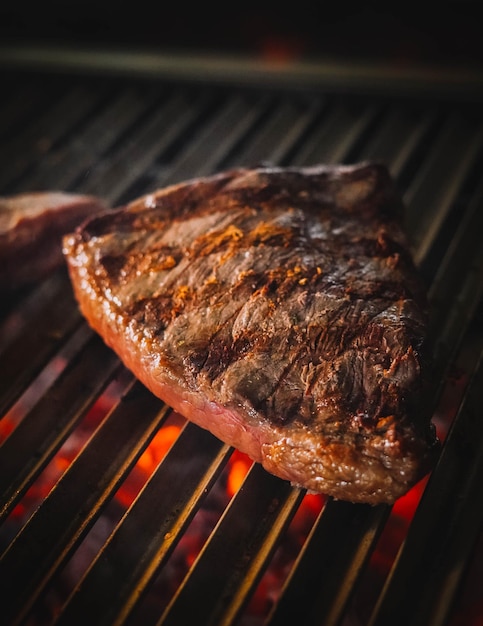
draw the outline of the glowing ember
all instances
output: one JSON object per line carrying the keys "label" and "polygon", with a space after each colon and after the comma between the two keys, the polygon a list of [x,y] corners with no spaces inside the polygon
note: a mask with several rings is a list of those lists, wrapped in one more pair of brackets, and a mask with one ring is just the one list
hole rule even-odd
{"label": "glowing ember", "polygon": [[[224,470],[178,542],[170,558],[160,572],[146,603],[150,605],[148,610],[157,613],[169,600],[198,556],[230,500],[240,489],[253,463],[249,457],[234,449]],[[156,434],[116,493],[113,499],[65,568],[62,586],[74,587],[113,531],[117,523],[169,451],[181,432],[185,419],[172,412]],[[262,577],[246,609],[244,618],[240,625],[261,623],[275,603],[299,553],[326,501],[323,495],[305,494],[269,565]],[[427,482],[425,478],[395,503],[390,516],[371,556],[366,579],[361,585],[364,606],[360,606],[357,597],[355,605],[360,619],[368,616],[395,560],[397,553],[405,538]],[[119,398],[119,389],[109,389],[100,397],[11,514],[9,522],[19,528],[47,495],[76,457]],[[462,376],[451,377],[441,403],[442,408],[435,416],[439,437],[444,440],[468,381]],[[21,403],[0,422],[0,443],[9,436],[23,417]],[[481,605],[474,601],[475,615],[469,622],[460,621],[457,615],[454,626],[465,623],[474,626],[483,626],[481,619]],[[60,607],[65,598],[59,598],[58,602]],[[462,619],[470,617],[466,611]]]}
{"label": "glowing ember", "polygon": [[0,444],[9,436],[14,429],[15,425],[14,421],[7,416],[0,421]]}
{"label": "glowing ember", "polygon": [[176,425],[168,425],[159,431],[143,454],[141,456],[138,462],[138,467],[142,470],[149,476],[164,457],[174,441],[175,441],[181,429]]}
{"label": "glowing ember", "polygon": [[130,474],[118,490],[115,495],[116,500],[126,509],[130,506],[147,480],[165,456],[181,431],[181,426],[174,424],[168,424],[159,430],[149,445],[140,457],[137,463]]}
{"label": "glowing ember", "polygon": [[235,450],[230,458],[229,465],[229,470],[226,488],[230,498],[234,496],[241,486],[252,464],[252,462],[249,457],[239,451]]}

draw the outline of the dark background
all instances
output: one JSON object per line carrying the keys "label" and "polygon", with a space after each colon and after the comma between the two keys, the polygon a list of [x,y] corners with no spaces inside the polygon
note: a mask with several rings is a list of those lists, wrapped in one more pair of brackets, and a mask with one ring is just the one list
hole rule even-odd
{"label": "dark background", "polygon": [[313,59],[322,58],[372,60],[382,60],[400,64],[431,64],[473,67],[483,66],[482,25],[479,3],[468,1],[429,4],[404,2],[392,3],[303,2],[295,0],[289,3],[231,3],[227,1],[215,9],[204,3],[133,1],[127,4],[117,1],[46,0],[27,5],[23,2],[3,0],[0,9],[0,38],[3,43],[68,44],[87,46],[108,46],[189,52],[240,53],[267,58]]}

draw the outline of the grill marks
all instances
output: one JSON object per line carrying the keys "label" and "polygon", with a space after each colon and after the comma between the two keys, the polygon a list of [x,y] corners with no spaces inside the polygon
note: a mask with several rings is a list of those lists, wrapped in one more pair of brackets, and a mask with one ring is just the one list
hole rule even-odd
{"label": "grill marks", "polygon": [[[362,415],[387,413],[391,408],[390,395],[379,391],[384,372],[397,372],[390,355],[392,346],[369,356],[366,352],[384,344],[386,329],[378,321],[392,303],[402,302],[413,296],[411,285],[393,278],[393,270],[406,270],[412,262],[406,249],[382,229],[376,238],[344,226],[343,216],[339,223],[322,208],[322,217],[335,234],[328,238],[311,234],[301,209],[286,201],[285,194],[271,184],[263,187],[249,204],[245,204],[247,189],[229,190],[225,199],[231,210],[212,213],[207,224],[206,205],[218,210],[220,202],[194,202],[198,196],[188,184],[191,219],[188,224],[181,216],[166,220],[166,208],[170,203],[170,194],[149,200],[153,207],[141,213],[141,204],[132,203],[139,210],[121,211],[108,228],[99,217],[89,229],[93,236],[107,235],[111,228],[126,229],[125,249],[104,255],[100,261],[110,284],[118,285],[122,295],[125,285],[137,284],[138,293],[129,292],[126,313],[144,327],[151,337],[158,337],[182,355],[186,376],[191,376],[190,385],[224,386],[224,374],[236,363],[253,361],[256,374],[240,375],[234,386],[235,396],[257,410],[272,414],[275,421],[286,424],[296,418],[309,422],[320,408],[315,389],[323,377],[333,405]],[[381,372],[376,381],[365,364],[366,360]],[[360,187],[346,190],[343,202],[348,202]],[[386,269],[392,278],[383,279]]]}
{"label": "grill marks", "polygon": [[[384,167],[363,165],[351,167],[241,170],[174,186],[138,200],[111,216],[95,220],[65,242],[76,295],[87,317],[147,386],[186,416],[264,464],[270,471],[310,488],[357,501],[390,502],[405,489],[400,477],[402,467],[409,486],[427,468],[433,440],[425,415],[415,419],[410,410],[422,393],[419,351],[425,331],[425,299],[399,224],[399,203]],[[76,268],[92,283],[88,302]],[[349,488],[348,477],[352,473],[355,483]],[[371,470],[363,469],[369,457]]]}

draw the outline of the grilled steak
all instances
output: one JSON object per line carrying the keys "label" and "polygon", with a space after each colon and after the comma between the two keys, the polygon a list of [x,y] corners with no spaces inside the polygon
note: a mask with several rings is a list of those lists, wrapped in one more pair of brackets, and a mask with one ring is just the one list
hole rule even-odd
{"label": "grilled steak", "polygon": [[36,282],[64,263],[62,252],[62,236],[75,228],[82,220],[98,211],[105,210],[105,206],[99,199],[89,196],[58,192],[34,192],[0,198],[0,291],[13,291]]}
{"label": "grilled steak", "polygon": [[75,293],[85,317],[145,385],[184,416],[245,453],[274,474],[313,491],[356,502],[392,503],[428,471],[437,443],[424,406],[426,309],[425,293],[412,262],[400,224],[402,205],[386,168],[371,163],[348,166],[239,169],[169,187],[92,220],[64,239],[64,249]]}

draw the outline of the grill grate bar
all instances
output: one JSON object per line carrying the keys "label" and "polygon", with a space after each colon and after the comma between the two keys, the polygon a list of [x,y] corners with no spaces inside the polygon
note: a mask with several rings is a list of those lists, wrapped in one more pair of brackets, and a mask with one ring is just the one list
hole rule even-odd
{"label": "grill grate bar", "polygon": [[48,360],[58,351],[60,347],[81,323],[81,317],[71,290],[67,288],[67,278],[60,285],[56,285],[56,289],[50,301],[45,304],[39,312],[34,324],[28,325],[22,334],[5,348],[0,365],[0,376],[2,380],[2,389],[0,393],[0,414],[5,413],[18,398],[26,387],[37,375]]}
{"label": "grill grate bar", "polygon": [[403,171],[413,154],[423,141],[429,130],[435,124],[436,116],[434,112],[417,112],[396,106],[390,108],[383,120],[379,128],[375,129],[370,140],[359,157],[365,160],[375,160],[389,165],[391,173],[396,179],[400,179]]}
{"label": "grill grate bar", "polygon": [[239,96],[227,99],[213,117],[206,122],[181,152],[176,160],[168,167],[156,175],[150,185],[153,190],[167,184],[174,184],[190,178],[195,175],[200,176],[211,174],[227,157],[236,147],[238,143],[250,130],[264,112],[267,106],[267,99],[258,100],[254,103],[249,102],[244,98]]}
{"label": "grill grate bar", "polygon": [[392,107],[387,110],[379,125],[373,129],[370,140],[363,146],[357,155],[357,160],[372,160],[382,162],[386,164],[394,176],[400,178],[417,150],[429,127],[434,122],[433,115],[427,113],[425,117],[416,114],[403,116],[397,107]]}
{"label": "grill grate bar", "polygon": [[279,537],[288,524],[303,496],[303,491],[296,489],[268,474],[257,464],[253,464],[243,484],[231,502],[201,553],[158,623],[164,626],[195,623],[224,625],[232,624],[248,600],[267,563],[272,555]]}
{"label": "grill grate bar", "polygon": [[[402,549],[371,620],[371,626],[385,625],[389,621],[395,625],[436,626],[445,624],[460,580],[483,521],[483,500],[481,496],[481,483],[483,479],[483,439],[480,420],[481,408],[481,391],[483,383],[483,342],[480,336],[480,355],[478,365],[448,436],[437,466],[432,474]],[[445,520],[444,524],[434,525],[434,519]]]}
{"label": "grill grate bar", "polygon": [[[354,583],[363,570],[374,543],[382,529],[388,514],[388,507],[362,507],[346,503],[329,501],[322,511],[281,592],[280,598],[270,614],[267,624],[273,625],[284,624],[288,616],[308,624],[337,624],[350,600],[352,588],[347,581]],[[351,151],[368,125],[375,121],[376,110],[368,109],[352,127],[352,132],[347,132],[345,124],[337,128],[330,119],[329,124],[334,144],[338,146],[336,158],[343,161]],[[396,142],[386,141],[386,155],[388,164],[401,155],[396,149]],[[341,529],[341,540],[335,542],[334,538]],[[327,163],[332,160],[332,156],[326,153],[324,158]],[[343,136],[346,131],[346,140],[337,137],[336,131]],[[320,580],[330,581],[320,588]],[[308,571],[319,573],[306,577]],[[389,134],[391,130],[390,125],[385,128]],[[341,151],[340,145],[344,145],[345,153]],[[378,140],[384,145],[383,136]],[[304,165],[305,161],[299,161],[299,165]],[[320,557],[323,549],[324,558]]]}
{"label": "grill grate bar", "polygon": [[351,151],[376,118],[381,114],[381,107],[377,105],[365,105],[357,107],[352,103],[339,102],[337,106],[333,105],[317,126],[312,129],[310,136],[292,159],[293,166],[321,163],[340,163],[348,160]]}
{"label": "grill grate bar", "polygon": [[[323,104],[317,100],[315,101],[298,113],[294,120],[288,125],[284,135],[281,129],[278,134],[282,139],[279,143],[277,150],[271,154],[271,159],[276,163],[280,164],[286,161],[287,156],[300,141],[300,138],[306,134],[307,130],[311,128],[317,116],[320,114]],[[283,116],[281,116],[282,126],[283,128]],[[259,142],[260,147],[264,143]]]}
{"label": "grill grate bar", "polygon": [[[474,484],[481,484],[480,466],[473,467],[474,460],[482,457],[480,452],[462,454],[464,436],[474,438],[474,442],[480,441],[474,425],[467,423],[481,398],[481,369],[469,389],[470,416],[456,418],[452,430],[445,443],[438,465],[434,470],[386,588],[372,617],[373,626],[386,624],[389,614],[391,623],[438,624],[446,623],[457,580],[461,578],[461,564],[474,541],[482,515],[462,509],[469,504],[474,507],[476,493],[465,497],[462,491],[466,484],[471,491]],[[436,352],[436,375],[439,385],[435,395],[434,404],[441,395],[446,372],[466,333],[471,329],[471,321],[483,294],[483,250],[478,247],[481,217],[482,189],[480,185],[466,211],[429,290],[430,301],[435,311],[433,334]],[[457,178],[458,186],[462,185],[475,154],[474,148]],[[453,181],[452,200],[460,189]],[[434,525],[434,519],[446,519],[449,523]],[[459,561],[459,575],[455,575],[456,554]],[[459,412],[466,416],[466,410],[463,405]],[[420,606],[417,601],[418,593],[423,599]],[[478,151],[481,138],[477,138]],[[465,503],[460,509],[459,502]]]}
{"label": "grill grate bar", "polygon": [[[10,140],[26,122],[26,118],[33,112],[39,113],[46,100],[46,90],[40,89],[38,84],[34,81],[30,81],[10,90],[8,83],[4,85],[4,91],[0,105],[0,136],[4,142]],[[49,99],[52,95],[49,91]]]}
{"label": "grill grate bar", "polygon": [[[202,144],[205,142],[199,142],[200,149],[198,151],[202,157],[206,149],[206,147]],[[230,104],[225,110],[227,110],[229,114],[229,116],[233,116],[233,105]],[[197,158],[199,159],[200,157],[196,155],[196,145],[194,149],[193,147],[193,152],[190,153],[191,158]],[[205,134],[208,138],[210,136],[209,135],[213,133],[213,129],[208,126],[208,128]],[[216,122],[218,128],[220,124],[226,124],[228,120],[227,120],[222,117],[221,122],[219,121]],[[186,167],[186,162],[181,159],[180,164],[178,167]],[[119,593],[119,588],[117,598],[126,597],[126,593]],[[135,588],[137,590],[135,594],[134,594],[136,598],[138,597],[139,587],[139,583],[138,583]],[[95,573],[90,576],[92,577],[87,579],[87,585],[89,589],[90,587],[89,580],[91,580],[93,575],[95,578]],[[66,616],[71,615],[70,610],[69,608],[66,613]],[[174,177],[174,175],[171,171],[171,175],[170,179]],[[238,114],[239,112],[238,110],[234,111]],[[76,613],[75,609],[73,609],[73,613]],[[130,516],[126,518],[126,519],[130,519]],[[96,570],[94,567],[93,571],[95,572]],[[129,608],[129,612],[131,610],[130,606]],[[288,145],[287,141],[285,144]],[[147,583],[149,581],[146,581],[146,585]],[[113,609],[112,607],[111,611],[111,613]],[[163,549],[166,551],[166,548]],[[300,125],[299,123],[299,127],[300,129]],[[194,157],[192,156],[194,153]],[[190,167],[194,167],[193,165]],[[160,558],[159,556],[156,558]],[[102,568],[100,568],[101,572]],[[158,566],[159,568],[159,563]],[[65,618],[68,619],[70,618]]]}
{"label": "grill grate bar", "polygon": [[45,114],[37,119],[3,146],[4,153],[9,155],[9,160],[4,164],[0,173],[0,187],[12,191],[12,182],[21,178],[37,161],[42,159],[52,146],[59,141],[75,127],[82,119],[101,105],[102,99],[106,97],[105,89],[99,90],[94,93],[89,89],[82,87],[74,87],[46,110]]}
{"label": "grill grate bar", "polygon": [[[169,409],[138,383],[133,383],[129,390],[97,430],[84,450],[63,475],[51,493],[43,502],[4,553],[0,562],[0,576],[5,597],[2,608],[4,618],[8,624],[20,624],[36,600],[54,575],[65,562],[97,517],[117,487],[133,466],[168,414]],[[133,421],[133,410],[137,411],[137,419]],[[98,479],[93,483],[93,471]]]}
{"label": "grill grate bar", "polygon": [[[21,133],[21,151],[3,174],[7,188],[61,184],[107,197],[114,202],[134,197],[142,190],[212,172],[222,166],[267,161],[300,165],[322,162],[347,162],[361,158],[384,160],[408,190],[410,236],[416,244],[418,259],[428,278],[432,306],[445,305],[436,325],[439,382],[443,385],[445,373],[461,345],[468,343],[468,329],[482,295],[483,251],[478,248],[483,187],[476,191],[450,242],[437,275],[427,260],[440,255],[440,231],[455,214],[455,203],[461,197],[483,147],[483,125],[472,117],[449,115],[436,108],[412,108],[324,96],[270,99],[259,93],[215,94],[210,90],[148,89],[145,93],[91,88],[69,89],[50,98],[61,124],[46,110]],[[107,624],[136,620],[144,597],[154,585],[231,452],[212,437],[189,423],[75,589],[58,622],[64,624],[93,621],[93,598],[103,605],[98,618]],[[65,563],[165,419],[169,410],[142,390],[128,392],[6,552],[1,565],[4,579],[12,578],[7,607],[16,621],[22,621],[57,579]],[[240,618],[300,502],[303,493],[274,478],[254,464],[242,490],[234,497],[162,619],[169,624],[193,611],[192,621],[210,620],[217,624],[232,624]],[[337,624],[342,619],[389,514],[387,507],[363,507],[329,500],[317,519],[269,619],[270,624],[286,623],[288,614],[308,624]],[[9,457],[22,492],[87,409],[87,397],[77,399],[80,408],[62,409],[75,386],[77,366],[80,379],[102,387],[108,380],[97,380],[82,361],[84,353],[96,354],[88,343],[19,426],[18,438],[27,430],[27,449],[13,438],[3,451],[18,450]],[[52,291],[52,303],[39,305],[40,327],[35,308],[23,324],[27,339],[18,333],[0,355],[8,386],[0,395],[7,409],[80,326],[65,280]],[[483,514],[479,507],[474,521],[463,506],[455,509],[453,525],[463,529],[458,536],[443,528],[440,535],[448,551],[424,562],[430,590],[420,609],[439,626],[448,612],[456,590],[450,577],[458,549],[466,561]],[[467,426],[481,401],[481,365],[473,380],[421,504],[430,520],[459,496],[456,490],[446,500],[441,493]],[[399,599],[398,581],[405,581],[420,567],[412,548],[425,546],[431,523],[416,518],[374,616],[376,626]],[[468,487],[465,496],[476,498],[482,467],[465,464],[457,478]],[[46,417],[65,420],[65,428],[50,449],[39,433],[49,431],[49,422],[33,427]],[[185,474],[177,474],[175,458],[203,464],[204,469],[184,467]],[[38,467],[30,465],[40,444],[47,447]],[[75,94],[80,95],[80,109],[65,118],[64,106],[76,107]],[[100,131],[112,116],[120,116],[104,136]],[[427,138],[438,131],[436,144],[429,150],[424,144]],[[149,528],[139,545],[134,543],[140,528]],[[440,589],[448,589],[449,602],[437,598]],[[17,501],[12,491],[6,498],[8,510]],[[171,494],[170,485],[177,479],[181,488]],[[222,587],[216,587],[220,562]],[[454,581],[462,579],[460,563]],[[439,575],[427,574],[437,564]],[[430,216],[423,226],[421,216],[427,212]],[[95,147],[90,146],[99,132],[100,138]],[[107,347],[99,352],[109,360]],[[55,520],[51,530],[42,527]],[[209,440],[200,447],[199,438]]]}
{"label": "grill grate bar", "polygon": [[[187,423],[184,429],[106,544],[79,585],[74,591],[69,602],[56,623],[68,626],[93,622],[100,626],[123,623],[139,601],[159,567],[164,564],[182,535],[231,454],[231,449],[207,432]],[[122,549],[127,545],[131,546],[130,550]]]}
{"label": "grill grate bar", "polygon": [[[433,331],[432,331],[436,362],[444,362],[449,359],[453,346],[458,344],[458,340],[450,340],[453,335],[461,335],[466,325],[461,321],[465,319],[469,322],[483,295],[483,250],[479,245],[483,224],[483,183],[479,187],[472,198],[440,266],[429,292],[429,296],[433,310]],[[442,311],[447,311],[451,304],[452,315],[444,315]],[[440,370],[438,378],[443,381],[443,374]]]}
{"label": "grill grate bar", "polygon": [[409,209],[407,216],[407,227],[412,236],[415,247],[415,262],[422,266],[427,257],[432,244],[457,197],[458,192],[468,175],[483,147],[483,126],[456,115],[449,117],[438,139],[434,144],[429,157],[405,195],[405,200]]}
{"label": "grill grate bar", "polygon": [[53,275],[24,293],[18,294],[11,299],[5,298],[0,304],[0,357],[9,345],[18,339],[18,338],[36,319],[39,312],[51,299],[53,294],[62,289],[61,284],[65,279],[64,272],[53,273]]}
{"label": "grill grate bar", "polygon": [[150,116],[146,116],[132,131],[115,153],[103,162],[98,162],[94,171],[80,184],[80,189],[85,193],[97,194],[114,204],[118,203],[128,190],[151,166],[154,160],[168,148],[186,129],[190,127],[211,102],[207,93],[190,100],[185,93],[174,93],[162,104],[156,107]]}
{"label": "grill grate bar", "polygon": [[[317,101],[310,106],[303,102],[284,101],[272,113],[264,128],[259,131],[255,139],[246,151],[239,156],[238,162],[250,166],[262,162],[268,158],[270,162],[281,164],[287,157],[302,136],[312,124],[321,111],[323,104]],[[277,146],[267,151],[267,146],[273,146]]]}
{"label": "grill grate bar", "polygon": [[272,164],[279,164],[286,156],[298,138],[300,132],[304,131],[312,122],[319,110],[318,102],[310,107],[303,101],[288,101],[283,99],[278,103],[272,103],[269,109],[264,112],[262,123],[257,125],[255,133],[250,133],[248,139],[238,152],[232,154],[229,163],[225,163],[225,167],[234,166],[253,166],[263,162],[268,162]]}
{"label": "grill grate bar", "polygon": [[[85,412],[92,404],[119,367],[119,362],[112,351],[108,350],[96,335],[84,333],[78,352],[71,356],[65,369],[48,391],[43,394],[39,400],[6,440],[0,448],[0,522],[18,501],[79,422]],[[79,393],[79,381],[82,381],[82,393]],[[58,411],[59,405],[64,410]]]}
{"label": "grill grate bar", "polygon": [[[200,152],[202,155],[202,152],[204,149],[202,145],[200,146],[201,148]],[[208,132],[209,130],[211,134],[212,129],[208,128]],[[123,595],[119,596],[119,598],[123,597],[121,596]],[[229,110],[231,110],[230,108]]]}
{"label": "grill grate bar", "polygon": [[246,166],[250,167],[263,161],[267,161],[278,164],[278,160],[284,152],[284,136],[293,125],[299,122],[300,118],[305,113],[298,103],[290,102],[283,100],[278,103],[272,103],[269,113],[258,128],[256,134],[250,136],[249,141],[241,151],[236,156],[236,161],[237,165]]}
{"label": "grill grate bar", "polygon": [[[142,92],[132,89],[128,89],[114,95],[96,115],[86,120],[82,128],[77,129],[77,131],[68,142],[61,142],[58,146],[54,146],[44,158],[36,164],[36,169],[28,178],[28,188],[32,190],[45,189],[60,189],[67,190],[73,188],[78,181],[82,185],[83,179],[88,179],[92,171],[96,170],[98,161],[111,150],[116,143],[122,137],[132,128],[137,120],[148,114],[150,109],[159,99],[156,92]],[[23,189],[27,188],[24,181]]]}
{"label": "grill grate bar", "polygon": [[[268,623],[282,624],[291,606],[299,618],[304,611],[304,624],[338,624],[350,600],[353,586],[347,586],[347,581],[355,581],[362,572],[373,547],[367,540],[367,528],[371,528],[371,541],[376,540],[387,518],[386,507],[359,509],[359,523],[346,530],[345,539],[334,543],[333,527],[344,527],[344,514],[335,514],[337,521],[331,526],[325,526],[324,517],[327,505],[314,526],[314,532],[318,541],[316,549],[307,548],[301,555],[300,561],[296,563],[279,602],[280,608],[275,607]],[[449,367],[450,357],[458,348],[462,335],[468,327],[471,316],[466,313],[471,306],[466,300],[458,311],[461,314],[453,318],[452,330],[447,337],[447,347],[452,346],[440,360],[441,372]],[[313,593],[305,576],[307,570],[315,572],[326,564],[320,557],[321,549],[319,543],[324,546],[324,555],[328,553],[329,563],[324,573],[317,579],[326,581],[322,588]],[[390,164],[396,160],[403,165],[397,145],[390,141],[391,126],[387,126],[386,162]],[[461,260],[465,263],[457,268],[451,267],[461,276],[466,274],[465,264],[471,265],[471,260],[460,254]],[[473,306],[479,301],[479,289],[466,289],[467,296],[473,298]],[[340,546],[346,544],[348,536],[352,538],[354,553],[349,549],[342,554]],[[433,297],[437,297],[439,290],[445,288],[446,282],[442,279],[432,291]],[[352,514],[356,519],[358,506],[349,505]],[[333,559],[329,561],[333,545],[337,546]],[[450,317],[450,309],[445,306],[446,322]],[[341,503],[332,503],[336,507],[340,506],[343,512],[345,504]],[[327,592],[332,588],[339,590],[339,594]],[[467,242],[463,239],[457,243],[465,247]],[[380,136],[380,145],[384,146],[384,138]],[[437,395],[433,400],[433,406],[437,401]],[[414,148],[418,147],[415,142],[411,142]],[[298,579],[302,581],[299,588],[297,583]],[[409,151],[405,150],[406,156],[410,157]],[[328,527],[332,532],[324,532]],[[300,575],[297,568],[301,568]]]}
{"label": "grill grate bar", "polygon": [[[263,144],[261,140],[253,145],[249,146],[244,156],[241,160],[246,162],[247,156],[251,159],[255,158],[262,145],[266,154],[278,154],[280,159],[282,153],[279,150],[275,140],[280,134],[280,120],[282,120],[284,125],[288,124],[287,114],[283,108],[280,117],[271,122],[262,134],[263,138]],[[165,613],[169,623],[173,623],[182,618],[179,612],[183,603],[183,599],[191,593],[193,587],[197,582],[199,577],[208,580],[213,577],[214,573],[211,568],[207,566],[201,570],[202,574],[194,575],[193,580],[196,581],[189,584],[186,592],[180,592],[179,600],[175,601],[173,613],[169,612]],[[247,586],[243,586],[240,599],[234,597],[225,601],[225,607],[217,609],[225,615],[227,625],[233,618],[237,611],[241,609],[241,605],[248,600],[245,595],[254,590]],[[355,131],[349,134],[349,138],[344,142],[344,146],[347,151],[350,151],[354,143],[358,141],[360,134],[366,128],[370,121],[374,120],[375,112],[371,110],[371,115],[366,114],[364,117],[364,122],[356,125]],[[215,550],[217,562],[224,556]],[[210,587],[217,587],[214,580],[210,580]],[[215,532],[224,534],[226,529],[222,528]],[[344,130],[342,126],[337,129],[341,135]],[[214,532],[213,539],[216,546],[217,536]],[[207,611],[211,611],[212,607],[207,606]],[[197,615],[199,615],[199,606],[197,606]],[[265,546],[261,544],[261,550]],[[236,591],[233,596],[237,596]],[[266,567],[266,561],[263,562]]]}
{"label": "grill grate bar", "polygon": [[[436,273],[429,286],[428,295],[432,311],[430,334],[428,341],[432,346],[434,354],[434,379],[440,385],[434,396],[436,403],[442,390],[446,375],[460,345],[483,294],[483,249],[477,245],[479,239],[478,234],[482,221],[483,188],[480,184],[460,216],[458,229],[452,232],[452,238],[445,250]],[[451,203],[446,196],[444,204],[437,204],[437,197],[429,204],[424,204],[428,212],[449,211],[469,174],[468,169],[472,166],[475,150],[470,150],[471,156],[460,169],[455,180],[451,180]],[[431,256],[438,244],[436,238],[432,238],[424,243],[424,255]],[[426,200],[427,188],[420,193],[413,196],[413,206],[422,206]],[[477,138],[476,145],[480,148],[483,135]],[[416,251],[416,256],[422,257],[422,247]]]}
{"label": "grill grate bar", "polygon": [[297,623],[331,626],[339,624],[353,593],[355,583],[365,566],[390,511],[390,507],[357,505],[329,499],[314,525],[284,585],[281,598],[269,615],[266,626],[282,626],[288,623]]}

